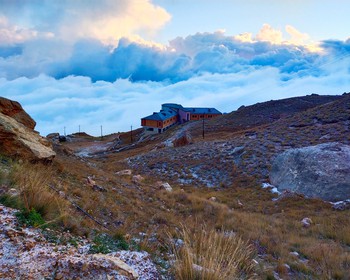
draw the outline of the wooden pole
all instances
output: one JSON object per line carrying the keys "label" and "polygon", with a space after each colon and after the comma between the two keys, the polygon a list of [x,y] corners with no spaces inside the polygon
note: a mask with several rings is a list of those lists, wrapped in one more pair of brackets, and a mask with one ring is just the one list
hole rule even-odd
{"label": "wooden pole", "polygon": [[133,143],[133,139],[132,130],[132,126],[131,124],[130,137],[131,143]]}
{"label": "wooden pole", "polygon": [[204,113],[203,115],[202,128],[202,134],[203,140],[205,136],[204,127]]}

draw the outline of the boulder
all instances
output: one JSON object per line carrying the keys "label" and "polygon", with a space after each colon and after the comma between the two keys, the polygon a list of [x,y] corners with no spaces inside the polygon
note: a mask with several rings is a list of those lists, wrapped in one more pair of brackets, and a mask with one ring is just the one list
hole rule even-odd
{"label": "boulder", "polygon": [[335,211],[336,210],[342,211],[350,209],[350,199],[347,199],[349,200],[335,202],[332,207]]}
{"label": "boulder", "polygon": [[123,170],[116,172],[116,175],[123,176],[128,175],[132,175],[132,170],[128,169],[124,170]]}
{"label": "boulder", "polygon": [[14,119],[18,122],[22,124],[32,130],[35,128],[36,122],[25,112],[20,104],[20,103],[1,97],[0,98],[0,113],[1,113]]}
{"label": "boulder", "polygon": [[132,178],[132,182],[136,184],[140,184],[144,181],[144,177],[143,177],[140,175],[134,175]]}
{"label": "boulder", "polygon": [[0,113],[0,154],[2,154],[11,157],[19,158],[31,161],[50,161],[54,158],[56,154],[52,149],[51,143],[32,129],[27,126],[21,122],[18,122],[17,120],[2,113]]}
{"label": "boulder", "polygon": [[313,223],[311,219],[307,217],[306,217],[302,219],[301,222],[302,226],[306,228],[310,227],[312,224]]}
{"label": "boulder", "polygon": [[192,143],[192,137],[188,131],[182,131],[180,134],[176,135],[175,139],[172,140],[172,146],[175,147],[179,147],[188,145]]}
{"label": "boulder", "polygon": [[160,188],[158,189],[163,189],[169,192],[172,192],[173,190],[169,183],[167,182],[163,182],[159,181],[156,183],[156,187]]}
{"label": "boulder", "polygon": [[290,190],[294,192],[301,193],[308,197],[319,198],[328,201],[340,201],[350,198],[350,146],[338,143],[326,143],[318,145],[296,149],[291,149],[284,152],[276,157],[272,165],[270,176],[271,183],[277,187],[281,191],[286,190]]}
{"label": "boulder", "polygon": [[56,139],[58,139],[60,135],[58,134],[60,133],[51,133],[47,135],[46,138],[51,140]]}

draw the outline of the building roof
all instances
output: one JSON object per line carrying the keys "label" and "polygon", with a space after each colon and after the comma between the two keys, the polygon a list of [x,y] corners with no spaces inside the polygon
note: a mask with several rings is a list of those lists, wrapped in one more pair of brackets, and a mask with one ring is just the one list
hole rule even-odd
{"label": "building roof", "polygon": [[151,115],[143,118],[142,119],[150,120],[163,121],[175,116],[177,116],[177,112],[176,112],[172,110],[162,110],[159,112],[155,112]]}
{"label": "building roof", "polygon": [[182,108],[183,111],[192,113],[193,114],[222,114],[221,112],[214,108],[202,108],[192,107],[188,107],[186,108]]}
{"label": "building roof", "polygon": [[173,103],[164,103],[166,104],[162,104],[162,108],[168,108],[175,109],[179,109],[181,108],[182,110],[183,106],[182,105]]}

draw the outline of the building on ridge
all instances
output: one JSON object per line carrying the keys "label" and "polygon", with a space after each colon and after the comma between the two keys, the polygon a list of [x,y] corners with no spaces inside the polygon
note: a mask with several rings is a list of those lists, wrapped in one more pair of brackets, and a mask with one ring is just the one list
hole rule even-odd
{"label": "building on ridge", "polygon": [[151,115],[141,119],[141,124],[144,128],[146,133],[152,134],[161,133],[165,131],[169,128],[179,123],[181,124],[190,121],[195,120],[210,119],[218,116],[223,114],[215,108],[202,108],[190,107],[186,108],[179,104],[169,103],[165,103],[167,104],[162,104],[162,108],[159,112],[155,112]]}

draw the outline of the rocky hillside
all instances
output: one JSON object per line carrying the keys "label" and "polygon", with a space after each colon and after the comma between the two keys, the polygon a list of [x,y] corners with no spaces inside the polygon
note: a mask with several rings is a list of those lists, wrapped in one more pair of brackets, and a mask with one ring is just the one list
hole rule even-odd
{"label": "rocky hillside", "polygon": [[[208,131],[208,140],[197,137],[192,145],[175,148],[166,147],[141,154],[127,160],[128,164],[142,173],[151,174],[167,179],[176,178],[179,183],[209,186],[228,186],[235,182],[237,174],[251,176],[263,182],[268,181],[269,172],[273,158],[278,154],[290,148],[302,147],[329,142],[340,142],[348,145],[350,141],[349,131],[350,113],[350,95],[323,97],[312,95],[312,96],[269,102],[248,107],[239,110],[212,122],[205,124]],[[198,128],[191,128],[194,132],[188,131],[196,136]],[[219,127],[217,123],[223,123],[225,128]],[[281,115],[286,110],[286,116]]]}
{"label": "rocky hillside", "polygon": [[[350,236],[349,203],[335,204],[286,191],[279,195],[269,184],[260,184],[268,182],[272,165],[278,155],[291,149],[331,142],[341,143],[329,146],[331,151],[336,147],[349,144],[350,95],[327,97],[314,95],[305,97],[262,103],[247,107],[205,123],[206,134],[204,140],[201,133],[202,122],[194,122],[174,127],[162,135],[144,136],[141,129],[133,133],[119,133],[97,138],[82,133],[61,137],[57,134],[50,135],[56,156],[49,165],[17,162],[15,158],[2,155],[0,162],[0,203],[19,209],[16,215],[14,210],[1,206],[0,274],[5,279],[30,277],[35,278],[72,279],[180,279],[179,275],[193,275],[183,279],[228,279],[217,275],[212,277],[213,271],[225,271],[227,262],[221,256],[233,255],[234,279],[347,279],[350,263]],[[43,218],[38,225],[26,223],[34,212],[34,219]],[[208,233],[209,242],[201,242],[202,233]],[[342,168],[334,168],[347,180]],[[196,249],[198,244],[203,250],[199,254]],[[34,268],[29,259],[38,263]],[[188,257],[180,260],[185,251]],[[231,240],[236,240],[233,248]]]}
{"label": "rocky hillside", "polygon": [[[332,96],[312,94],[312,95],[277,100],[273,100],[248,106],[241,106],[238,110],[214,119],[208,121],[206,129],[205,129],[208,134],[221,132],[225,131],[230,133],[260,126],[266,124],[270,124],[282,118],[286,118],[300,112],[331,102],[341,99],[341,96]],[[201,136],[201,125],[197,124],[193,129],[193,134]]]}

